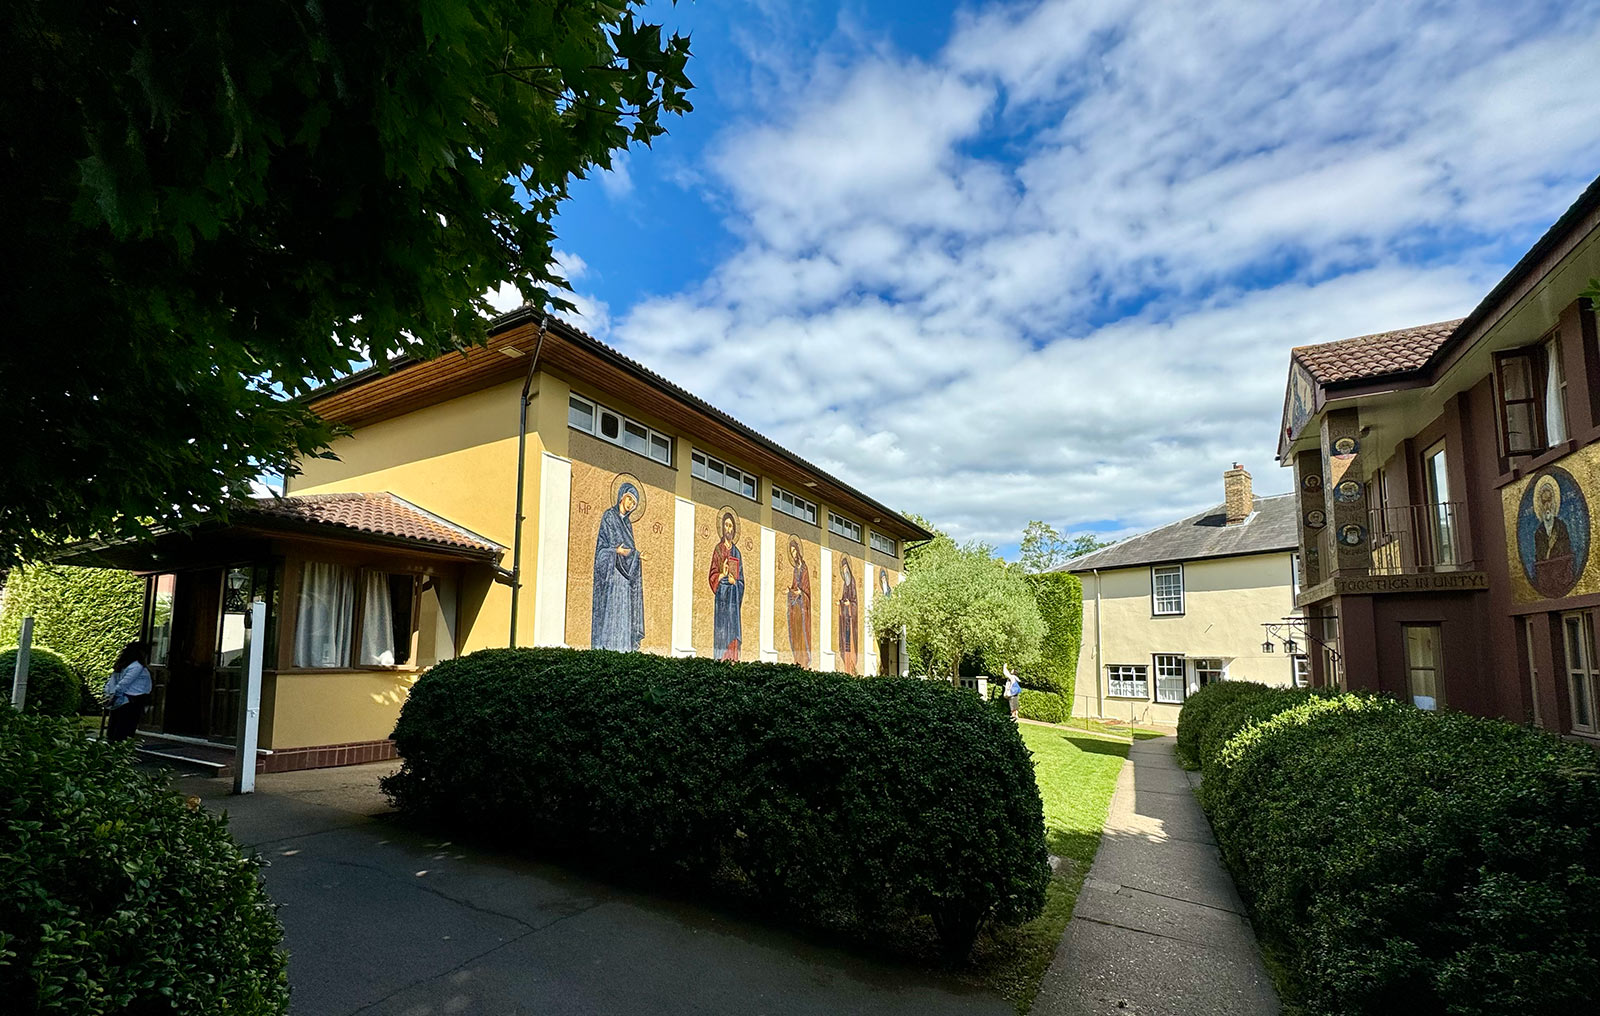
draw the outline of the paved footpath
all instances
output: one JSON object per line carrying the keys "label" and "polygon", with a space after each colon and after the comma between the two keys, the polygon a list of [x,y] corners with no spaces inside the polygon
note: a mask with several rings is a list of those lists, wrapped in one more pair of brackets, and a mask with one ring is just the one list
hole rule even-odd
{"label": "paved footpath", "polygon": [[1281,1010],[1233,882],[1223,866],[1208,822],[1192,794],[1199,775],[1187,773],[1177,764],[1171,736],[1136,742],[1120,774],[1100,846],[1066,932],[1041,985],[1031,1016],[1168,1016],[1268,1016]]}
{"label": "paved footpath", "polygon": [[375,784],[394,764],[381,764],[260,776],[256,795],[229,798],[225,780],[179,779],[178,788],[229,814],[232,833],[271,861],[264,877],[287,933],[292,1013],[296,1016],[605,1016],[622,1013],[640,1016],[1014,1016],[1014,1008],[1001,998],[916,969],[863,956],[732,914],[617,886],[552,865],[435,839],[394,821]]}

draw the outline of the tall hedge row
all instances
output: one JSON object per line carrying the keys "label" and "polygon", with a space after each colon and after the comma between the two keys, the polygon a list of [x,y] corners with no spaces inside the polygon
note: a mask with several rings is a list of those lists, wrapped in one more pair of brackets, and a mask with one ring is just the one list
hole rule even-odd
{"label": "tall hedge row", "polygon": [[117,656],[125,645],[139,636],[144,600],[144,579],[127,572],[110,569],[39,565],[11,570],[7,579],[3,606],[0,610],[0,645],[17,645],[23,617],[35,616],[34,643],[48,643],[78,671],[91,691],[98,691],[108,677]]}
{"label": "tall hedge row", "polygon": [[1289,691],[1215,692],[1210,687],[1193,696],[1180,719],[1180,732],[1198,722],[1204,778],[1199,796],[1264,942],[1282,961],[1298,1004],[1315,1014],[1441,1013],[1476,1014],[1586,1012],[1600,996],[1600,764],[1594,751],[1530,728],[1451,712],[1425,712],[1380,696]]}
{"label": "tall hedge row", "polygon": [[1045,634],[1040,649],[1038,663],[1026,669],[1020,676],[1025,685],[1044,691],[1053,691],[1072,701],[1082,638],[1082,585],[1077,576],[1066,572],[1048,572],[1025,577],[1045,625]]}
{"label": "tall hedge row", "polygon": [[134,767],[131,746],[108,745],[82,737],[74,721],[28,716],[0,706],[0,1012],[81,1016],[174,1013],[214,1016],[279,1016],[289,1009],[285,954],[280,949],[282,930],[259,879],[259,862],[240,853],[221,818],[185,804],[162,777]]}
{"label": "tall hedge row", "polygon": [[817,925],[871,929],[929,915],[950,953],[965,955],[982,921],[1024,922],[1040,912],[1049,875],[1040,800],[1029,755],[1006,715],[943,683],[893,677],[868,681],[771,664],[739,664],[592,650],[485,650],[434,667],[412,689],[393,735],[404,764],[383,788],[404,811],[488,830],[538,847],[573,848],[631,865],[650,864],[699,884],[737,885],[766,908]]}

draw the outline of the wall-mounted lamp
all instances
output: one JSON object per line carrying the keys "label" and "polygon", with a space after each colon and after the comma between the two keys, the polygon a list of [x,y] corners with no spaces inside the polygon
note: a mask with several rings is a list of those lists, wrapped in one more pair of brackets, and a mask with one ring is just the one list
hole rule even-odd
{"label": "wall-mounted lamp", "polygon": [[1264,641],[1261,647],[1263,654],[1272,654],[1274,651],[1274,646],[1270,638],[1268,640]]}

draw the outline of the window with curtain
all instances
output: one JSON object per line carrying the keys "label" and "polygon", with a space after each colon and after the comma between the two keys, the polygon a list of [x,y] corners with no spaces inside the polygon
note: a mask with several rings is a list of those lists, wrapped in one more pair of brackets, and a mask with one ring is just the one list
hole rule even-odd
{"label": "window with curtain", "polygon": [[348,667],[350,659],[357,584],[357,569],[342,565],[308,561],[302,566],[297,617],[294,636],[293,665],[298,668],[329,668]]}
{"label": "window with curtain", "polygon": [[1552,338],[1544,344],[1545,383],[1544,404],[1544,415],[1546,426],[1546,445],[1552,448],[1567,441],[1566,413],[1565,406],[1566,383],[1561,358],[1559,340]]}
{"label": "window with curtain", "polygon": [[370,666],[393,666],[406,664],[410,661],[416,581],[412,575],[375,572],[366,572],[362,600],[362,629],[360,664]]}

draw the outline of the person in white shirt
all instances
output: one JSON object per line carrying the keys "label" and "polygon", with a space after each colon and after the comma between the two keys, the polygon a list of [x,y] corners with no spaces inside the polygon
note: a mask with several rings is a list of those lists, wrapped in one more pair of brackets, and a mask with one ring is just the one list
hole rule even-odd
{"label": "person in white shirt", "polygon": [[1004,694],[1008,704],[1011,716],[1014,720],[1018,719],[1021,687],[1019,679],[1007,662],[1003,667],[1003,673],[1005,677]]}
{"label": "person in white shirt", "polygon": [[148,652],[146,644],[140,640],[128,644],[118,656],[113,672],[104,689],[104,700],[111,710],[107,740],[114,742],[130,737],[136,730],[153,687],[153,678],[147,666]]}

